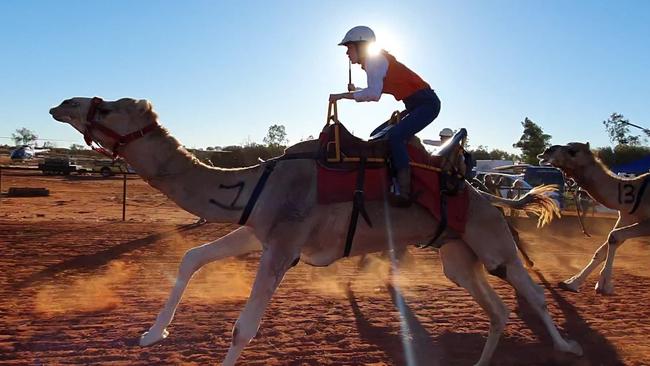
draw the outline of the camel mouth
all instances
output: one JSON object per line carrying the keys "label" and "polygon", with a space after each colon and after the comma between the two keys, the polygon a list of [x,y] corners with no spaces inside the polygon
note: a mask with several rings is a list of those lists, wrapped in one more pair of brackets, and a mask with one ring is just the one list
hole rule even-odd
{"label": "camel mouth", "polygon": [[72,121],[71,117],[67,115],[61,115],[57,114],[56,108],[52,108],[49,112],[51,114],[52,118],[59,122],[67,123],[71,123]]}

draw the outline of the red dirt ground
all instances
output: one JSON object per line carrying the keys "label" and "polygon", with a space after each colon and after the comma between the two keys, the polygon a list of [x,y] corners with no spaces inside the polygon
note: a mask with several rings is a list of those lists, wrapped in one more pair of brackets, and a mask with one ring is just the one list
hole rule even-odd
{"label": "red dirt ground", "polygon": [[[135,177],[128,179],[127,222],[121,222],[122,178],[50,177],[3,171],[2,187],[46,187],[52,192],[49,197],[19,198],[1,197],[0,211],[0,364],[104,364],[121,365],[218,364],[229,346],[231,329],[250,290],[258,256],[252,255],[208,265],[194,277],[172,323],[168,339],[147,349],[137,346],[138,336],[152,324],[172,285],[181,255],[189,248],[225,235],[237,226],[216,224],[191,225],[197,218],[186,213]],[[416,365],[470,365],[478,359],[488,330],[487,317],[465,291],[448,282],[442,274],[438,256],[434,251],[412,249],[411,257],[393,288],[384,284],[388,266],[377,258],[359,273],[356,259],[344,260],[327,268],[314,268],[301,264],[290,270],[267,311],[258,335],[243,352],[239,365],[407,365],[404,338]],[[543,230],[535,230],[532,222],[521,218],[516,223],[524,240],[529,241],[538,272],[530,272],[534,280],[545,286],[550,312],[563,331],[582,344],[586,355],[580,359],[554,353],[548,337],[525,303],[519,303],[510,287],[495,279],[490,280],[513,312],[492,364],[496,365],[650,365],[650,249],[650,239],[632,241],[621,247],[615,265],[616,296],[604,297],[593,293],[594,275],[580,294],[563,292],[555,285],[587,262],[595,248],[603,241],[611,219],[587,219],[588,228],[596,233],[594,238],[582,238],[575,219],[568,217]],[[402,299],[407,303],[401,317],[396,306]],[[401,324],[407,325],[410,333],[402,337]]]}

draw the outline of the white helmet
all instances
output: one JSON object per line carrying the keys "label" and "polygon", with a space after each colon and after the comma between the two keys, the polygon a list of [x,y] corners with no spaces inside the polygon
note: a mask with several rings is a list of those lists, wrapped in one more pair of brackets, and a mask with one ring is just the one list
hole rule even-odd
{"label": "white helmet", "polygon": [[372,29],[366,26],[356,26],[349,30],[346,34],[343,39],[338,45],[342,46],[354,42],[375,42],[375,35]]}
{"label": "white helmet", "polygon": [[449,128],[444,128],[440,131],[439,136],[442,137],[452,137],[453,135],[453,131]]}

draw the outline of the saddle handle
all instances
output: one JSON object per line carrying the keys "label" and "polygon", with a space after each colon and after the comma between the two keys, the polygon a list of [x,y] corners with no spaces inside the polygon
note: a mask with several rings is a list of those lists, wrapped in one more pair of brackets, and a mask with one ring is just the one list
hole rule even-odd
{"label": "saddle handle", "polygon": [[341,123],[340,122],[338,118],[337,102],[335,101],[330,101],[328,107],[327,117],[326,122],[326,126],[330,125],[330,121],[331,121],[335,124]]}

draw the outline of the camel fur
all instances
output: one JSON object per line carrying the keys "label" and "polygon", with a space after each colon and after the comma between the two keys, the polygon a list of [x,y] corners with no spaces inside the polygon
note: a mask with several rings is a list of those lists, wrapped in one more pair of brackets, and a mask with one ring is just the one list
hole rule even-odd
{"label": "camel fur", "polygon": [[[222,365],[234,365],[242,351],[256,334],[265,310],[286,272],[299,260],[310,265],[326,266],[342,258],[350,210],[350,203],[322,205],[317,204],[316,161],[307,159],[279,160],[246,224],[221,238],[189,250],[182,259],[176,280],[169,297],[152,326],[141,337],[140,344],[145,347],[168,337],[167,327],[171,322],[186,286],[194,273],[206,264],[220,259],[261,251],[261,258],[250,296],[233,328],[231,344]],[[470,191],[467,230],[449,241],[439,250],[445,274],[451,281],[468,290],[490,318],[488,337],[477,365],[489,365],[510,312],[488,282],[484,270],[500,274],[529,302],[548,330],[556,350],[580,355],[583,351],[578,344],[561,336],[546,308],[543,289],[532,280],[519,259],[514,241],[505,219],[487,199],[468,185]],[[118,147],[118,153],[153,187],[164,193],[182,208],[210,222],[237,223],[242,211],[266,164],[236,169],[215,168],[203,164],[190,154],[162,126],[140,138]],[[367,202],[366,208],[373,223],[372,228],[363,223],[359,225],[351,255],[355,256],[424,242],[434,234],[439,222],[418,204],[407,208],[393,208],[385,201]],[[66,100],[49,111],[54,119],[70,124],[81,133],[86,133],[91,123],[108,127],[120,135],[130,134],[158,121],[148,102],[125,98],[115,101],[102,101],[91,121],[86,120],[92,99],[79,97]],[[94,128],[90,134],[94,141],[109,149],[115,145],[114,138]],[[234,191],[221,187],[242,183],[243,188],[233,207],[226,208],[214,202],[227,204],[233,201]]]}
{"label": "camel fur", "polygon": [[541,162],[550,164],[561,169],[564,173],[570,177],[595,200],[607,207],[618,211],[618,220],[610,232],[606,241],[598,248],[589,262],[581,271],[570,278],[560,283],[561,287],[569,291],[577,292],[594,269],[604,262],[599,279],[595,287],[596,292],[601,294],[610,295],[614,293],[613,270],[613,263],[616,252],[626,240],[639,237],[650,236],[650,172],[634,178],[624,178],[614,175],[592,152],[588,144],[574,142],[566,145],[555,145],[548,148],[538,156]]}

